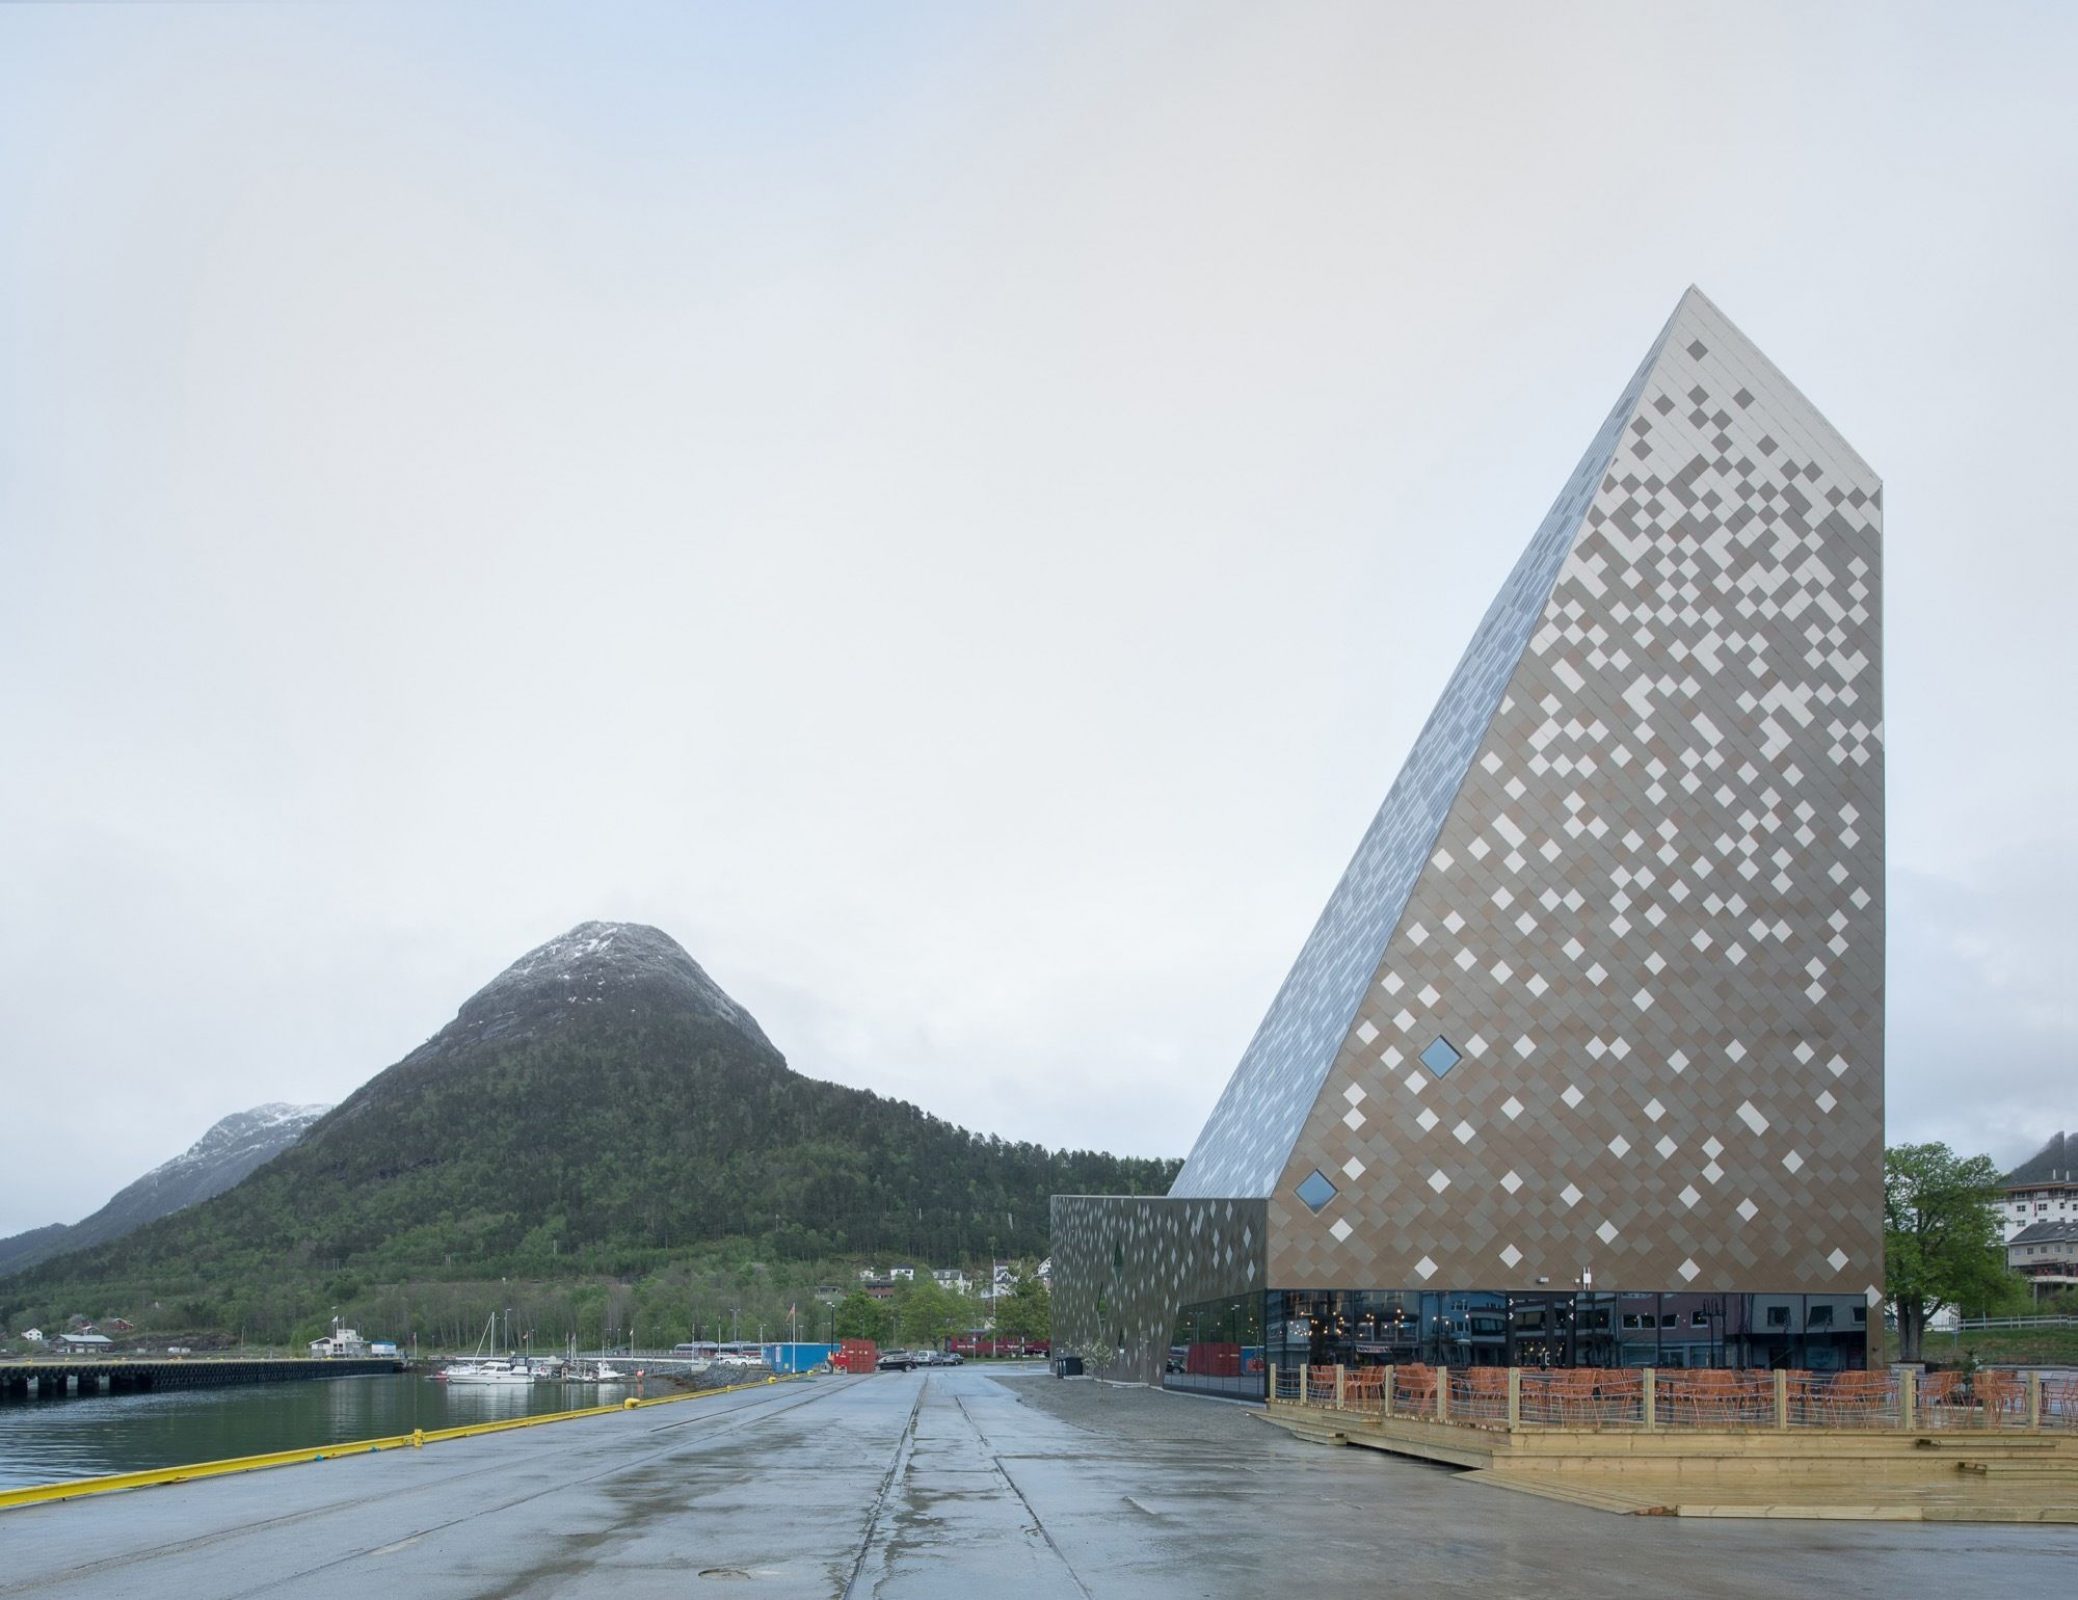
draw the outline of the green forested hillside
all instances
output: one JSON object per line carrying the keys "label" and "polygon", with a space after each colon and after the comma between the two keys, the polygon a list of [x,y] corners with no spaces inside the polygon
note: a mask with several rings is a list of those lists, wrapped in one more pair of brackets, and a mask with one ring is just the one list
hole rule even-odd
{"label": "green forested hillside", "polygon": [[155,1297],[186,1296],[274,1324],[345,1288],[423,1280],[632,1278],[735,1242],[766,1262],[822,1262],[863,1255],[949,1263],[1045,1254],[1048,1197],[1055,1192],[1164,1192],[1176,1163],[1053,1150],[971,1134],[905,1103],[798,1075],[676,945],[654,930],[615,928],[597,959],[556,959],[556,947],[602,928],[589,924],[529,957],[466,1005],[454,1024],[322,1119],[299,1144],[226,1193],[94,1250],[61,1257],[0,1281],[0,1319]]}

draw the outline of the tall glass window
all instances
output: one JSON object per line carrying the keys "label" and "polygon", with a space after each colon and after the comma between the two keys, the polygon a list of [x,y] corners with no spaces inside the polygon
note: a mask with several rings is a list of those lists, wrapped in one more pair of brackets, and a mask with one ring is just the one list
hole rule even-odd
{"label": "tall glass window", "polygon": [[1190,1304],[1179,1311],[1165,1365],[1164,1387],[1189,1392],[1250,1399],[1264,1398],[1267,1368],[1263,1322],[1263,1294],[1250,1294]]}

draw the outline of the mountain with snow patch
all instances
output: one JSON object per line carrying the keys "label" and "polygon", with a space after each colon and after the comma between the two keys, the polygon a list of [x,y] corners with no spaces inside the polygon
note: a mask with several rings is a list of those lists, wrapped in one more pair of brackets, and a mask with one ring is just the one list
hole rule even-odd
{"label": "mountain with snow patch", "polygon": [[403,1063],[489,1043],[512,1044],[565,1021],[575,1012],[602,1008],[629,1011],[659,1002],[684,1015],[721,1022],[768,1052],[773,1047],[751,1014],[728,995],[673,938],[652,926],[588,921],[525,954],[467,1000],[451,1023]]}
{"label": "mountain with snow patch", "polygon": [[221,1193],[294,1144],[331,1108],[326,1106],[270,1103],[224,1117],[183,1153],[158,1166],[117,1193],[95,1213],[73,1225],[50,1225],[0,1240],[0,1274],[14,1272],[55,1255],[118,1239],[139,1227]]}
{"label": "mountain with snow patch", "polygon": [[757,1259],[815,1260],[855,1254],[952,1261],[1043,1254],[1052,1193],[1164,1193],[1175,1163],[1045,1147],[971,1134],[910,1104],[794,1072],[754,1019],[670,936],[648,925],[586,922],[525,953],[468,998],[446,1027],[350,1095],[291,1150],[224,1194],[94,1250],[64,1255],[0,1286],[0,1319],[59,1301],[115,1305],[201,1285],[248,1317],[280,1316],[296,1293],[311,1307],[337,1282],[626,1276],[729,1240]]}

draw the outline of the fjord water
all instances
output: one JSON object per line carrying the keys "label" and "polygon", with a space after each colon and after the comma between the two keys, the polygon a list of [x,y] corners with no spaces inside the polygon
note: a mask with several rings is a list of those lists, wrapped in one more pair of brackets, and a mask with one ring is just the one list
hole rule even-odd
{"label": "fjord water", "polygon": [[662,1385],[612,1387],[548,1384],[454,1388],[418,1375],[387,1375],[320,1379],[226,1388],[0,1402],[0,1489],[332,1444],[614,1403],[625,1397],[662,1392]]}

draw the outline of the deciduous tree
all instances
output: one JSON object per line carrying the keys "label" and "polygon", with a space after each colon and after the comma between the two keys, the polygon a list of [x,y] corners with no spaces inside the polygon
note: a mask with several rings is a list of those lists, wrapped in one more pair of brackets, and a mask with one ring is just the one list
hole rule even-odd
{"label": "deciduous tree", "polygon": [[2010,1298],[2014,1278],[2006,1267],[1995,1203],[1999,1194],[1999,1172],[1988,1156],[1959,1157],[1944,1143],[1893,1146],[1885,1152],[1885,1219],[1886,1289],[1896,1309],[1902,1360],[1919,1361],[1927,1321],[1944,1307],[1970,1305],[1992,1308]]}
{"label": "deciduous tree", "polygon": [[891,1342],[895,1321],[892,1304],[874,1299],[862,1292],[853,1291],[837,1305],[833,1329],[839,1338],[869,1339],[884,1345]]}
{"label": "deciduous tree", "polygon": [[967,1298],[945,1289],[930,1279],[921,1278],[897,1287],[895,1304],[899,1334],[906,1343],[922,1347],[937,1347],[945,1336],[966,1326],[973,1315],[973,1307]]}
{"label": "deciduous tree", "polygon": [[996,1307],[996,1331],[999,1338],[1026,1341],[1050,1339],[1050,1294],[1044,1282],[1033,1276],[1020,1276],[1007,1294],[998,1299]]}

